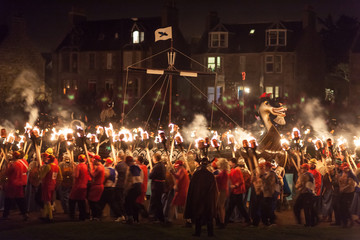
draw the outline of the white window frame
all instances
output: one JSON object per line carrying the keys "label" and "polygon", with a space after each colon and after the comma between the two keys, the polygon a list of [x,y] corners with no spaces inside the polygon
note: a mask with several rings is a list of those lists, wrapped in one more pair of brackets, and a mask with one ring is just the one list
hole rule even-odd
{"label": "white window frame", "polygon": [[[265,72],[268,73],[282,73],[282,55],[265,55]],[[272,70],[270,70],[269,71],[268,66],[272,65]]]}
{"label": "white window frame", "polygon": [[[219,56],[208,56],[206,59],[206,63],[208,68],[214,72],[223,72],[223,57]],[[211,63],[210,64],[209,60],[213,60],[215,61],[211,61]]]}
{"label": "white window frame", "polygon": [[287,30],[285,29],[270,29],[266,30],[266,37],[265,42],[266,40],[266,46],[286,46],[287,44]]}
{"label": "white window frame", "polygon": [[265,92],[267,93],[271,93],[271,98],[279,98],[280,96],[280,86],[265,86]]}
{"label": "white window frame", "polygon": [[[210,32],[209,35],[209,40],[208,44],[209,48],[227,48],[228,46],[228,32]],[[223,35],[224,39],[221,39],[221,38]]]}

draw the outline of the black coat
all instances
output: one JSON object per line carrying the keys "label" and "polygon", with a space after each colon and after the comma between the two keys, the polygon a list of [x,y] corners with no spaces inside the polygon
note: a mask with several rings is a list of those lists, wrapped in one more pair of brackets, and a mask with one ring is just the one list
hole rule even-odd
{"label": "black coat", "polygon": [[214,175],[209,171],[207,169],[205,165],[201,165],[197,171],[196,171],[191,179],[188,192],[185,211],[184,216],[185,219],[195,219],[210,220],[216,216],[216,206],[217,202],[218,192],[216,181]]}

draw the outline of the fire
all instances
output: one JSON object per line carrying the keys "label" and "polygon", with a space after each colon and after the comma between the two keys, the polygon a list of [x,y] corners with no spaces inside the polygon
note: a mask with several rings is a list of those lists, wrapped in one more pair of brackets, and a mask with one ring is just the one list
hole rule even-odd
{"label": "fire", "polygon": [[357,148],[358,147],[360,146],[360,138],[355,136],[354,135],[354,139],[353,142],[354,140],[354,144]]}
{"label": "fire", "polygon": [[[293,140],[295,138],[300,138],[301,136],[300,130],[294,127],[292,131],[292,136]],[[297,132],[297,137],[295,133],[295,132]]]}
{"label": "fire", "polygon": [[184,143],[183,142],[183,139],[180,133],[178,131],[174,138],[177,145],[180,144]]}
{"label": "fire", "polygon": [[287,139],[283,138],[281,138],[280,142],[283,149],[284,150],[286,151],[287,150],[290,148],[289,145],[289,141]]}

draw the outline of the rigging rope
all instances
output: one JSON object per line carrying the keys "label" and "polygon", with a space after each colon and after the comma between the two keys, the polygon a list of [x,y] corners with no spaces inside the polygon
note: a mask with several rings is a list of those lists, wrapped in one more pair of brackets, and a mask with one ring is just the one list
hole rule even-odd
{"label": "rigging rope", "polygon": [[145,129],[148,125],[148,121],[149,122],[151,116],[156,104],[161,93],[163,87],[166,80],[167,74],[164,78],[164,80],[159,91],[155,101],[149,115],[147,120],[146,122]]}
{"label": "rigging rope", "polygon": [[[170,78],[168,78],[167,86],[165,92],[164,98],[162,104],[161,112],[160,114],[158,123],[157,128],[158,129],[160,125],[162,115],[165,104],[165,100],[167,95],[167,91],[169,86],[170,80]],[[169,76],[168,74],[167,76]]]}
{"label": "rigging rope", "polygon": [[148,92],[147,90],[145,94],[144,92],[144,94],[133,107],[125,116],[124,118],[126,118],[130,113],[137,105],[147,94],[155,85],[160,79],[162,76],[163,75],[160,75],[150,88],[149,87]]}

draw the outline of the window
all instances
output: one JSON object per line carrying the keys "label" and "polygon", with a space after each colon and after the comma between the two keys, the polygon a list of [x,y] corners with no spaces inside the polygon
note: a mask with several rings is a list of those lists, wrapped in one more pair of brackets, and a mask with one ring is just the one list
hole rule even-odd
{"label": "window", "polygon": [[212,48],[227,48],[228,46],[228,33],[226,32],[213,32],[209,33],[209,47]]}
{"label": "window", "polygon": [[70,72],[70,53],[66,52],[63,52],[61,56],[61,61],[62,71],[65,72]]}
{"label": "window", "polygon": [[208,68],[212,70],[212,71],[221,72],[222,72],[222,65],[223,67],[222,57],[218,56],[216,57],[208,57],[207,60],[207,64]]}
{"label": "window", "polygon": [[265,58],[265,72],[268,73],[281,73],[282,71],[282,56],[280,55],[266,55]]}
{"label": "window", "polygon": [[113,88],[113,79],[107,79],[105,82],[105,90],[107,91],[111,91]]}
{"label": "window", "polygon": [[95,68],[95,53],[90,53],[89,56],[89,70],[94,70]]}
{"label": "window", "polygon": [[64,95],[77,90],[78,88],[77,80],[72,80],[66,79],[65,81],[64,79],[63,86],[63,93]]}
{"label": "window", "polygon": [[96,80],[89,80],[88,83],[88,91],[91,93],[96,93]]}
{"label": "window", "polygon": [[287,42],[286,36],[287,34],[286,29],[271,29],[266,31],[266,46],[286,46]]}
{"label": "window", "polygon": [[282,71],[282,56],[280,55],[275,55],[274,64],[274,69],[276,73],[281,73]]}
{"label": "window", "polygon": [[238,86],[237,89],[237,98],[240,99],[242,98],[243,94],[243,92],[245,92],[245,94],[249,94],[250,92],[250,88],[248,87],[244,87],[244,91],[243,90],[243,86]]}
{"label": "window", "polygon": [[265,89],[266,93],[271,93],[271,98],[279,98],[280,96],[280,87],[278,86],[266,86]]}
{"label": "window", "polygon": [[106,69],[107,69],[109,70],[113,68],[113,54],[111,53],[107,53],[106,64]]}
{"label": "window", "polygon": [[[208,95],[208,102],[211,103],[214,101],[215,97],[214,89],[216,88],[213,87],[208,87],[208,91],[206,92],[208,92],[207,97]],[[221,96],[222,91],[222,87],[221,86],[217,86],[216,99],[216,103],[218,103]]]}
{"label": "window", "polygon": [[269,55],[265,56],[265,72],[268,73],[272,73],[274,69],[274,59],[272,55]]}
{"label": "window", "polygon": [[119,33],[116,32],[114,36],[115,39],[119,39]]}
{"label": "window", "polygon": [[135,44],[140,43],[144,41],[144,32],[142,32],[138,30],[134,30],[132,33],[132,42]]}
{"label": "window", "polygon": [[326,88],[325,91],[325,101],[331,102],[335,102],[335,91],[332,89]]}
{"label": "window", "polygon": [[78,72],[78,54],[76,53],[72,53],[72,57],[71,62],[72,72]]}
{"label": "window", "polygon": [[[141,59],[141,51],[124,51],[123,54],[123,66],[126,71],[126,69],[129,65],[130,66],[135,63],[139,62]],[[141,63],[136,65],[137,67],[141,67]]]}

